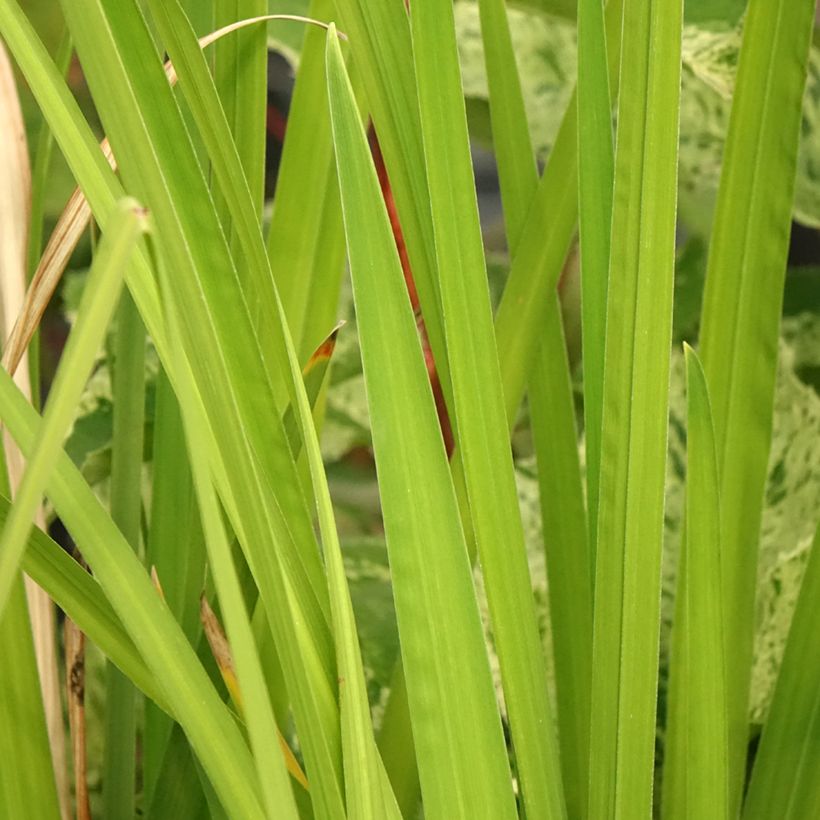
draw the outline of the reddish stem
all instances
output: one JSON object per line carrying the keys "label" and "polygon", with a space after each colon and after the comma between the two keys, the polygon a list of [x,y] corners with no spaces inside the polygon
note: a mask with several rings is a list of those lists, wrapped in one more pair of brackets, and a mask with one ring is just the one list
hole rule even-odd
{"label": "reddish stem", "polygon": [[454,448],[454,441],[451,424],[428,336],[411,268],[408,254],[384,160],[374,128],[371,123],[368,132],[369,142],[381,189],[400,259],[406,285],[416,320],[441,431],[448,458],[452,456]]}

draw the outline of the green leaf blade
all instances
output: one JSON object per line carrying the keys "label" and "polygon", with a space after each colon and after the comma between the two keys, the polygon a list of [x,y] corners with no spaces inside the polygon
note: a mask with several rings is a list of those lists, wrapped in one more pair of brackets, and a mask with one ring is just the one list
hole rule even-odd
{"label": "green leaf blade", "polygon": [[[327,104],[324,63],[325,31],[310,25],[306,32],[289,112],[267,243],[268,253],[299,358],[303,364],[335,320],[344,262],[344,236],[338,190],[333,163],[332,142]],[[330,20],[334,5],[328,0],[314,0],[307,14],[316,20]]]}
{"label": "green leaf blade", "polygon": [[538,181],[533,150],[530,138],[521,86],[519,80],[506,9],[502,0],[480,0],[479,8],[490,97],[489,97],[494,150],[498,167],[508,246],[514,255]]}
{"label": "green leaf blade", "polygon": [[700,336],[701,354],[711,393],[720,473],[723,533],[726,668],[729,697],[730,785],[731,813],[735,815],[742,793],[748,737],[747,709],[752,653],[752,632],[760,519],[771,434],[773,389],[803,93],[814,6],[809,0],[770,3],[752,0],[747,15],[709,253]]}
{"label": "green leaf blade", "polygon": [[15,571],[8,602],[0,624],[0,649],[3,653],[5,669],[0,681],[0,747],[5,761],[0,772],[0,810],[6,816],[33,816],[44,819],[61,817],[52,765],[25,591],[21,572]]}
{"label": "green leaf blade", "polygon": [[[189,371],[182,366],[177,369],[190,379],[180,406],[184,421],[192,472],[209,559],[228,632],[232,654],[235,659],[243,708],[267,816],[281,817],[285,820],[297,820],[298,814],[284,760],[278,741],[278,732],[241,588],[215,490],[210,477],[208,445],[211,441],[207,433],[207,418]],[[175,325],[175,318],[169,315],[171,327]]]}
{"label": "green leaf blade", "polygon": [[606,373],[596,557],[589,814],[599,819],[651,811],[659,628],[660,562],[662,541],[675,224],[678,114],[682,8],[650,0],[626,0],[624,15],[607,319]]}
{"label": "green leaf blade", "polygon": [[544,545],[548,571],[550,611],[556,683],[557,717],[567,809],[569,817],[584,816],[588,787],[590,701],[592,678],[592,623],[593,571],[589,549],[573,395],[559,303],[556,295],[543,332],[543,338],[529,382],[529,405],[537,462]]}
{"label": "green leaf blade", "polygon": [[600,462],[605,347],[606,305],[614,167],[614,153],[612,137],[612,114],[603,3],[599,0],[578,0],[578,136],[579,236],[582,300],[582,343],[583,347],[585,440],[587,459],[587,490],[591,549],[594,556],[598,499],[598,478]]}
{"label": "green leaf blade", "polygon": [[410,705],[426,810],[433,816],[466,817],[480,816],[507,817],[514,813],[509,776],[499,718],[492,689],[464,539],[422,355],[391,231],[336,38],[328,37],[328,86],[341,194],[358,317],[379,480]]}
{"label": "green leaf blade", "polygon": [[719,485],[713,423],[705,374],[695,352],[687,345],[685,351],[687,378],[687,475],[685,532],[686,554],[682,589],[686,599],[684,680],[679,684],[687,696],[686,725],[678,728],[686,733],[685,782],[686,786],[685,804],[671,807],[670,817],[708,816],[717,818],[729,818],[727,705],[723,649],[723,605],[720,582],[721,574]]}
{"label": "green leaf blade", "polygon": [[[244,262],[266,275],[252,276],[245,291],[159,60],[149,55],[145,25],[132,4],[87,1],[66,8],[74,31],[86,70],[128,186],[143,192],[155,215],[159,250],[166,264],[176,271],[169,296],[173,297],[189,364],[209,416],[209,427],[217,441],[213,468],[220,494],[263,597],[283,666],[313,788],[311,796],[330,812],[341,811],[341,757],[335,675],[325,578],[316,540],[290,448],[277,413],[274,380],[284,374],[275,366],[285,353],[286,342],[260,230],[248,206],[251,200],[241,172],[225,180],[237,156],[231,139],[219,139],[226,126],[210,80],[197,84],[195,73],[205,66],[188,24],[180,20],[167,45],[182,48],[179,69],[192,72],[192,101],[201,93],[195,114],[215,113],[201,130],[225,193],[234,197],[232,211]],[[267,309],[264,340],[257,335],[249,303],[252,297]],[[163,362],[174,379],[173,355],[166,345]],[[175,3],[162,10],[170,14],[179,11]]]}
{"label": "green leaf blade", "polygon": [[484,576],[524,802],[530,817],[564,817],[565,810],[556,743],[547,689],[510,450],[507,441],[507,420],[492,318],[469,147],[452,11],[448,5],[420,0],[410,9],[420,111],[446,339],[454,399],[457,442],[463,464],[470,514]]}
{"label": "green leaf blade", "polygon": [[124,200],[104,237],[90,274],[75,326],[70,336],[50,394],[41,436],[27,466],[13,506],[0,535],[0,616],[22,557],[36,507],[40,504],[54,462],[61,448],[62,441],[73,419],[74,411],[117,302],[126,265],[140,235],[145,229],[145,214],[133,200]]}
{"label": "green leaf blade", "polygon": [[782,817],[786,820],[815,816],[820,802],[820,790],[816,773],[820,764],[816,739],[820,730],[820,640],[820,632],[817,628],[816,605],[820,591],[820,527],[818,527],[812,545],[767,721],[765,725],[752,772],[742,816],[746,820],[761,820],[773,816]]}
{"label": "green leaf blade", "polygon": [[[191,744],[224,802],[249,818],[263,817],[256,793],[256,785],[249,773],[253,769],[251,757],[234,720],[211,683],[189,644],[158,594],[130,546],[124,539],[68,457],[63,453],[59,457],[47,491],[63,521],[82,551],[106,595],[161,689],[175,717],[185,729]],[[4,371],[0,369],[0,414],[25,455],[32,450],[39,433],[38,417]]]}
{"label": "green leaf blade", "polygon": [[[529,380],[529,409],[538,465],[539,488],[549,581],[550,619],[552,633],[558,710],[557,719],[564,793],[569,816],[583,816],[587,790],[589,715],[589,689],[591,681],[592,573],[586,541],[586,516],[577,446],[577,435],[571,382],[559,298],[553,294],[541,329],[542,341],[537,350]],[[538,183],[521,90],[504,6],[494,0],[481,0],[480,9],[490,96],[491,125],[509,245],[513,259]]]}
{"label": "green leaf blade", "polygon": [[[264,194],[265,154],[265,127],[267,92],[267,55],[266,26],[257,24],[235,32],[232,36],[219,39],[214,48],[214,69],[221,100],[240,159],[243,175],[250,191],[257,221],[261,222],[261,216]],[[214,0],[214,28],[267,14],[269,10],[267,0]],[[231,207],[223,204],[228,222],[231,212]]]}
{"label": "green leaf blade", "polygon": [[431,347],[447,404],[451,405],[451,392],[436,265],[434,243],[416,90],[416,79],[413,72],[413,46],[406,7],[400,3],[373,3],[366,0],[334,0],[340,27],[348,35],[353,59],[364,88],[367,103],[384,158]]}
{"label": "green leaf blade", "polygon": [[[126,291],[120,296],[114,350],[112,397],[113,405],[113,428],[111,482],[111,517],[135,551],[139,551],[142,508],[142,469],[145,404],[145,330],[131,295]],[[105,756],[103,773],[105,813],[114,820],[130,820],[134,812],[137,761],[136,756],[137,719],[135,689],[116,667],[108,666],[106,672]]]}

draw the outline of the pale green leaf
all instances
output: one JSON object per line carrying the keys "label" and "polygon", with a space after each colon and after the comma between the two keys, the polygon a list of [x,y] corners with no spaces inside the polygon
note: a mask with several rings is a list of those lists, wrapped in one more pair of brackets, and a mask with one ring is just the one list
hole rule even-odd
{"label": "pale green leaf", "polygon": [[603,420],[595,585],[589,814],[600,819],[651,812],[655,730],[660,582],[675,233],[678,108],[680,77],[681,10],[655,0],[626,0],[624,13],[607,316]]}
{"label": "pale green leaf", "polygon": [[399,260],[354,99],[335,39],[328,39],[328,85],[335,147],[375,450],[413,730],[426,809],[430,816],[470,818],[483,815],[505,817],[514,814],[510,777],[457,506],[414,321],[401,272]]}
{"label": "pale green leaf", "polygon": [[801,106],[815,3],[810,0],[751,1],[747,17],[710,248],[701,326],[701,354],[712,400],[721,489],[726,665],[729,710],[730,778],[730,812],[734,815],[740,799],[747,746],[747,717],[759,528],[770,436],[778,333],[794,186]]}
{"label": "pale green leaf", "polygon": [[0,770],[0,814],[6,817],[33,817],[56,820],[60,815],[37,670],[22,574],[15,570],[4,615],[0,621],[0,647],[4,660],[4,671],[0,678],[0,751],[4,756],[4,763]]}
{"label": "pale green leaf", "polygon": [[507,420],[493,327],[458,64],[453,17],[449,5],[419,0],[412,5],[411,18],[421,121],[448,356],[453,389],[457,444],[464,467],[466,494],[486,587],[523,797],[529,817],[564,817],[565,810],[551,710],[546,691],[546,674],[541,652],[507,434]]}
{"label": "pale green leaf", "polygon": [[145,230],[145,217],[140,207],[132,200],[124,200],[104,236],[90,273],[89,280],[76,322],[68,341],[49,396],[42,433],[27,465],[12,508],[0,535],[0,615],[5,604],[12,583],[15,579],[35,510],[42,500],[42,495],[83,388],[117,302],[122,283],[123,273],[140,235]]}
{"label": "pale green leaf", "polygon": [[770,711],[757,752],[743,812],[744,820],[756,820],[776,816],[789,820],[815,816],[820,808],[820,791],[816,774],[819,763],[816,739],[820,726],[820,650],[816,617],[816,603],[820,594],[820,528],[818,528],[812,546]]}

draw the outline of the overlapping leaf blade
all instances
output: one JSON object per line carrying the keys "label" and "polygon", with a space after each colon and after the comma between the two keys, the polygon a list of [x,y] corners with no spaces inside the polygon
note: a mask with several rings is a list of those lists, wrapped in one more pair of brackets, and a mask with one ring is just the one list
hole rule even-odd
{"label": "overlapping leaf blade", "polygon": [[[68,457],[61,453],[47,491],[65,525],[83,551],[101,586],[164,694],[169,707],[185,730],[191,744],[224,802],[235,807],[237,812],[250,818],[262,816],[252,772],[252,759],[233,719],[224,705],[179,627],[161,600],[135,555]],[[0,414],[25,454],[31,450],[39,432],[40,420],[4,371],[0,370]]]}
{"label": "overlapping leaf blade", "polygon": [[[180,407],[184,421],[193,478],[197,494],[209,559],[209,566],[214,574],[215,585],[227,626],[231,648],[238,674],[238,682],[242,696],[243,709],[267,816],[297,820],[298,814],[283,756],[279,747],[277,729],[239,580],[214,487],[211,483],[208,448],[213,445],[208,434],[206,415],[189,371],[180,365],[178,372],[189,379]],[[173,303],[168,312],[170,328],[176,325],[176,316],[169,311],[179,309]]]}
{"label": "overlapping leaf blade", "polygon": [[758,538],[770,441],[778,333],[789,236],[801,108],[814,6],[811,0],[751,1],[746,22],[709,253],[700,336],[702,361],[711,392],[721,486],[727,688],[729,692],[730,813],[734,815],[740,802],[748,741],[747,710],[751,662]]}
{"label": "overlapping leaf blade", "polygon": [[364,87],[367,107],[371,115],[383,154],[405,241],[427,331],[446,399],[450,402],[450,388],[439,290],[437,281],[434,244],[417,99],[410,28],[406,10],[400,2],[371,3],[366,0],[335,0],[340,26],[349,36],[353,58]]}
{"label": "overlapping leaf blade", "polygon": [[[674,804],[665,806],[665,816],[682,818],[696,816],[728,818],[728,736],[726,723],[727,705],[723,651],[723,605],[721,591],[720,497],[713,424],[707,384],[702,367],[693,350],[685,346],[687,378],[687,467],[685,551],[680,567],[678,594],[684,596],[685,620],[676,625],[676,638],[684,643],[679,668],[671,668],[685,699],[684,719],[674,728],[686,734],[680,741],[686,750],[678,776],[685,784],[685,792]],[[666,775],[677,760],[670,756]],[[679,741],[669,737],[670,744]]]}
{"label": "overlapping leaf blade", "polygon": [[[215,79],[248,187],[250,191],[256,218],[260,223],[264,193],[265,157],[265,126],[267,94],[267,54],[266,29],[264,25],[256,25],[237,32],[233,36],[221,39],[214,47],[214,67]],[[268,0],[213,0],[215,28],[268,13]],[[216,190],[215,195],[221,222],[228,230],[232,245],[237,240],[231,228],[233,215],[231,209]],[[242,267],[240,275],[253,276],[254,270]]]}
{"label": "overlapping leaf blade", "polygon": [[554,733],[548,729],[552,721],[523,534],[507,434],[507,421],[493,327],[461,86],[452,9],[444,4],[419,0],[412,5],[411,18],[420,111],[446,339],[453,389],[455,418],[472,524],[482,567],[524,801],[529,817],[561,817],[565,812]]}
{"label": "overlapping leaf blade", "polygon": [[22,575],[18,572],[14,573],[9,599],[0,626],[0,648],[8,665],[0,679],[0,722],[4,728],[0,736],[0,748],[6,761],[0,774],[0,809],[6,816],[25,816],[33,813],[42,818],[59,818],[60,811],[55,787],[47,734]]}
{"label": "overlapping leaf blade", "polygon": [[672,295],[675,237],[678,107],[680,88],[681,6],[652,0],[626,0],[624,14],[613,215],[607,311],[604,407],[596,555],[589,814],[597,819],[651,813],[659,626],[660,564],[662,542]]}
{"label": "overlapping leaf blade", "polygon": [[[307,27],[287,122],[287,127],[267,243],[269,256],[297,352],[302,363],[335,320],[344,262],[344,237],[338,191],[333,160],[324,66],[325,33],[317,27]],[[333,9],[331,0],[314,0],[308,15],[318,20],[330,20]]]}
{"label": "overlapping leaf blade", "polygon": [[767,721],[756,757],[742,815],[745,820],[761,820],[774,816],[790,820],[815,816],[820,808],[820,784],[816,776],[818,764],[818,748],[816,740],[820,726],[820,631],[817,627],[817,601],[820,594],[820,527],[812,545]]}
{"label": "overlapping leaf blade", "polygon": [[[549,580],[550,609],[558,709],[557,720],[561,750],[564,795],[569,816],[582,815],[586,798],[592,617],[592,578],[586,545],[586,519],[578,458],[573,399],[558,296],[553,294],[542,330],[543,339],[538,349],[529,383],[529,408],[535,446],[539,464],[539,485]],[[504,5],[493,0],[482,0],[480,8],[490,95],[491,122],[511,258],[515,259],[519,238],[538,183],[521,90]]]}
{"label": "overlapping leaf blade", "polygon": [[[245,207],[231,209],[246,264],[254,267],[255,274],[249,277],[247,300],[222,233],[158,60],[145,61],[147,34],[131,4],[89,2],[83,9],[72,3],[68,16],[74,27],[83,19],[84,33],[76,40],[127,184],[144,193],[157,217],[159,250],[176,273],[172,283],[180,310],[182,338],[218,444],[215,478],[233,526],[247,555],[272,621],[304,745],[315,800],[339,806],[341,770],[332,650],[328,628],[327,594],[316,541],[284,431],[275,411],[272,381],[283,376],[276,359],[283,354],[284,332],[278,315],[259,225]],[[231,139],[222,139],[208,150],[226,196],[247,197],[247,185],[241,172],[228,179],[222,171],[237,155]],[[179,53],[179,72],[205,66],[197,45]],[[246,300],[263,306],[264,345],[256,336]],[[201,135],[207,141],[225,125],[218,103]],[[192,89],[191,102],[211,107],[211,80]],[[181,22],[165,33],[174,35],[170,48],[189,41],[194,34]],[[95,37],[111,38],[111,47],[101,48]],[[226,471],[225,463],[245,465]],[[272,538],[277,550],[264,548]]]}
{"label": "overlapping leaf blade", "polygon": [[[37,582],[95,644],[149,697],[156,701],[165,711],[169,709],[154,679],[97,582],[57,544],[38,528],[34,528],[30,534],[22,563],[23,570]],[[11,502],[0,496],[0,520],[5,520]]]}
{"label": "overlapping leaf blade", "polygon": [[513,816],[511,783],[479,620],[467,553],[423,359],[394,242],[352,93],[335,39],[328,39],[328,86],[343,210],[354,289],[382,503],[415,741],[426,810],[433,817]]}
{"label": "overlapping leaf blade", "polygon": [[[131,295],[126,289],[121,296],[116,318],[112,383],[113,419],[111,476],[110,481],[110,507],[112,518],[135,551],[139,552],[142,516],[142,468],[145,419],[145,360],[146,338],[145,329]],[[134,812],[137,776],[137,705],[135,688],[116,667],[109,665],[106,670],[105,752],[103,771],[105,813],[113,820],[130,820]],[[122,264],[119,276],[125,271]]]}
{"label": "overlapping leaf blade", "polygon": [[41,503],[43,491],[67,430],[72,422],[74,411],[118,300],[124,269],[146,221],[135,201],[125,201],[111,223],[89,277],[89,286],[85,292],[74,330],[71,334],[50,395],[41,435],[28,464],[0,538],[0,617],[13,581],[16,577],[36,507]]}
{"label": "overlapping leaf blade", "polygon": [[[166,602],[189,640],[195,645],[201,631],[197,603],[205,582],[206,556],[178,404],[167,376],[163,370],[158,374],[154,410],[151,515],[146,547],[146,564],[158,577]],[[155,785],[161,776],[163,761],[173,728],[173,720],[148,701],[145,705],[142,755],[144,800],[150,806]]]}
{"label": "overlapping leaf blade", "polygon": [[557,295],[554,307],[549,311],[543,330],[543,338],[529,382],[529,407],[538,466],[539,488],[543,535],[549,583],[550,614],[556,682],[557,717],[567,810],[570,817],[583,816],[587,797],[587,776],[589,752],[589,717],[591,684],[593,567],[587,541],[587,525],[577,439],[575,412],[566,346]]}
{"label": "overlapping leaf blade", "polygon": [[582,302],[582,334],[584,377],[584,402],[587,494],[589,509],[589,533],[593,556],[596,533],[603,397],[606,306],[614,165],[612,134],[612,111],[603,6],[602,0],[578,0],[578,126],[579,236]]}

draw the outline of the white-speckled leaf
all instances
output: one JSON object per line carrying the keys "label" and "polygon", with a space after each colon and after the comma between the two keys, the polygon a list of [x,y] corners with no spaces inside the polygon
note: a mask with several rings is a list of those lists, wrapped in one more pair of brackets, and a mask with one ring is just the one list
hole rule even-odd
{"label": "white-speckled leaf", "polygon": [[[566,20],[509,8],[508,17],[533,145],[540,160],[545,159],[551,148],[573,89],[576,75],[576,37],[574,24]],[[466,97],[483,100],[489,97],[477,2],[461,0],[455,4],[454,9],[464,92]]]}
{"label": "white-speckled leaf", "polygon": [[[679,179],[681,216],[698,232],[708,233],[719,176],[740,44],[742,20],[736,27],[718,22],[685,26],[683,31]],[[575,81],[576,71],[576,30],[571,20],[510,8],[509,19],[533,143],[539,160],[543,161],[549,153]],[[805,94],[794,208],[794,218],[807,225],[820,226],[820,51],[816,47],[811,50]],[[455,9],[464,91],[468,98],[486,100],[488,95],[477,4],[471,0],[458,0]]]}
{"label": "white-speckled leaf", "polygon": [[[795,369],[819,359],[820,321],[812,315],[785,318],[783,330],[786,341],[781,342],[779,366],[776,385],[772,445],[766,489],[766,503],[762,517],[759,574],[758,618],[750,709],[751,720],[758,722],[765,716],[782,655],[810,543],[820,508],[820,398],[795,375]],[[674,350],[671,371],[669,449],[667,469],[662,605],[662,654],[665,659],[672,617],[677,559],[684,501],[685,463],[685,398],[683,390],[683,356]]]}

